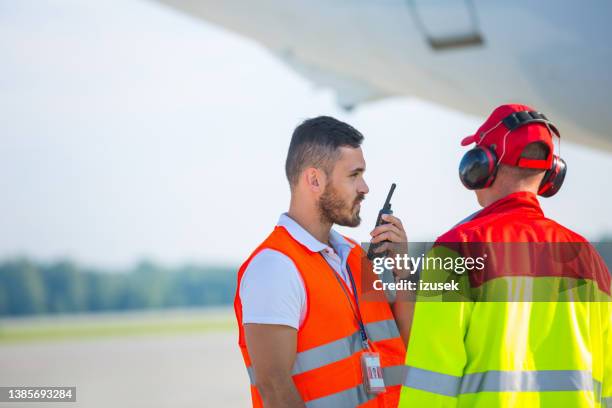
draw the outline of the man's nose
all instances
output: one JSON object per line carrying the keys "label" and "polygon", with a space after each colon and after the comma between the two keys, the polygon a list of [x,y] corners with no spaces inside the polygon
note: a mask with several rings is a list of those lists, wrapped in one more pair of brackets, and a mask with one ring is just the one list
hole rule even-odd
{"label": "man's nose", "polygon": [[364,179],[363,181],[359,187],[359,193],[364,194],[364,195],[369,193],[369,188]]}

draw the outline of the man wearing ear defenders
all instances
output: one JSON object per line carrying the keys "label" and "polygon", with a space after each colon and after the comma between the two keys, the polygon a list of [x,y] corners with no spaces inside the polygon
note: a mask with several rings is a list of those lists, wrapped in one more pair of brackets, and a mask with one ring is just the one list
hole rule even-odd
{"label": "man wearing ear defenders", "polygon": [[[426,299],[418,295],[407,355],[399,407],[612,407],[612,318],[610,298],[610,275],[603,261],[583,237],[545,217],[536,196],[550,197],[559,191],[565,177],[566,163],[555,154],[553,139],[560,138],[559,131],[546,116],[525,105],[511,104],[497,107],[475,134],[463,139],[462,145],[477,144],[462,159],[459,170],[461,182],[473,191],[483,209],[469,217],[438,238],[435,248],[453,248],[458,251],[469,251],[476,247],[498,250],[485,254],[487,267],[480,271],[471,271],[463,276],[468,286],[464,296],[449,302],[450,298]],[[426,279],[431,271],[423,270],[420,278]]]}

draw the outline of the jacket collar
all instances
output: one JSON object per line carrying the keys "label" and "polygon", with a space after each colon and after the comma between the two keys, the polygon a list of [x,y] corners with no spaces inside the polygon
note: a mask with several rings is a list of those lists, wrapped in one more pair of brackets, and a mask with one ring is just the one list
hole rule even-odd
{"label": "jacket collar", "polygon": [[538,200],[535,194],[530,192],[523,191],[512,193],[494,202],[477,213],[473,218],[477,218],[485,216],[489,214],[496,213],[494,214],[513,212],[531,212],[543,216],[545,216],[541,208]]}

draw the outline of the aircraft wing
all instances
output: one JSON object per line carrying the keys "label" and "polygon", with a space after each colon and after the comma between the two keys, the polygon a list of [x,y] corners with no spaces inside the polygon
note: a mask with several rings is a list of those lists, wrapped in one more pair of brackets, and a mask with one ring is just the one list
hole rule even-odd
{"label": "aircraft wing", "polygon": [[587,7],[568,0],[514,1],[488,0],[260,0],[256,2],[244,0],[156,0],[193,16],[221,26],[257,41],[298,72],[316,84],[334,88],[340,105],[348,109],[365,102],[391,96],[413,96],[471,114],[486,116],[493,107],[506,102],[520,102],[535,106],[557,123],[565,140],[612,152],[612,116],[607,112],[612,103],[612,76],[608,73],[612,62],[612,48],[606,42],[612,35],[612,25],[607,24],[612,15],[612,2],[602,2],[596,7]]}

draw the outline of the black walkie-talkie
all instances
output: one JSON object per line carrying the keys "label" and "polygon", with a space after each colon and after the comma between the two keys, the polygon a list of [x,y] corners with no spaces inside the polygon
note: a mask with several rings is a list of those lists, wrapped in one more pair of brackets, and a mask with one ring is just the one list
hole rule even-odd
{"label": "black walkie-talkie", "polygon": [[[396,183],[392,183],[390,190],[388,194],[385,202],[383,208],[379,211],[375,227],[389,223],[382,219],[382,214],[393,214],[393,211],[391,209],[391,204],[390,200],[396,187]],[[377,254],[372,252],[377,248],[384,242],[388,242],[383,240],[383,242],[372,244],[369,247],[367,255],[368,259],[372,260],[377,257],[385,255],[383,254]]]}

